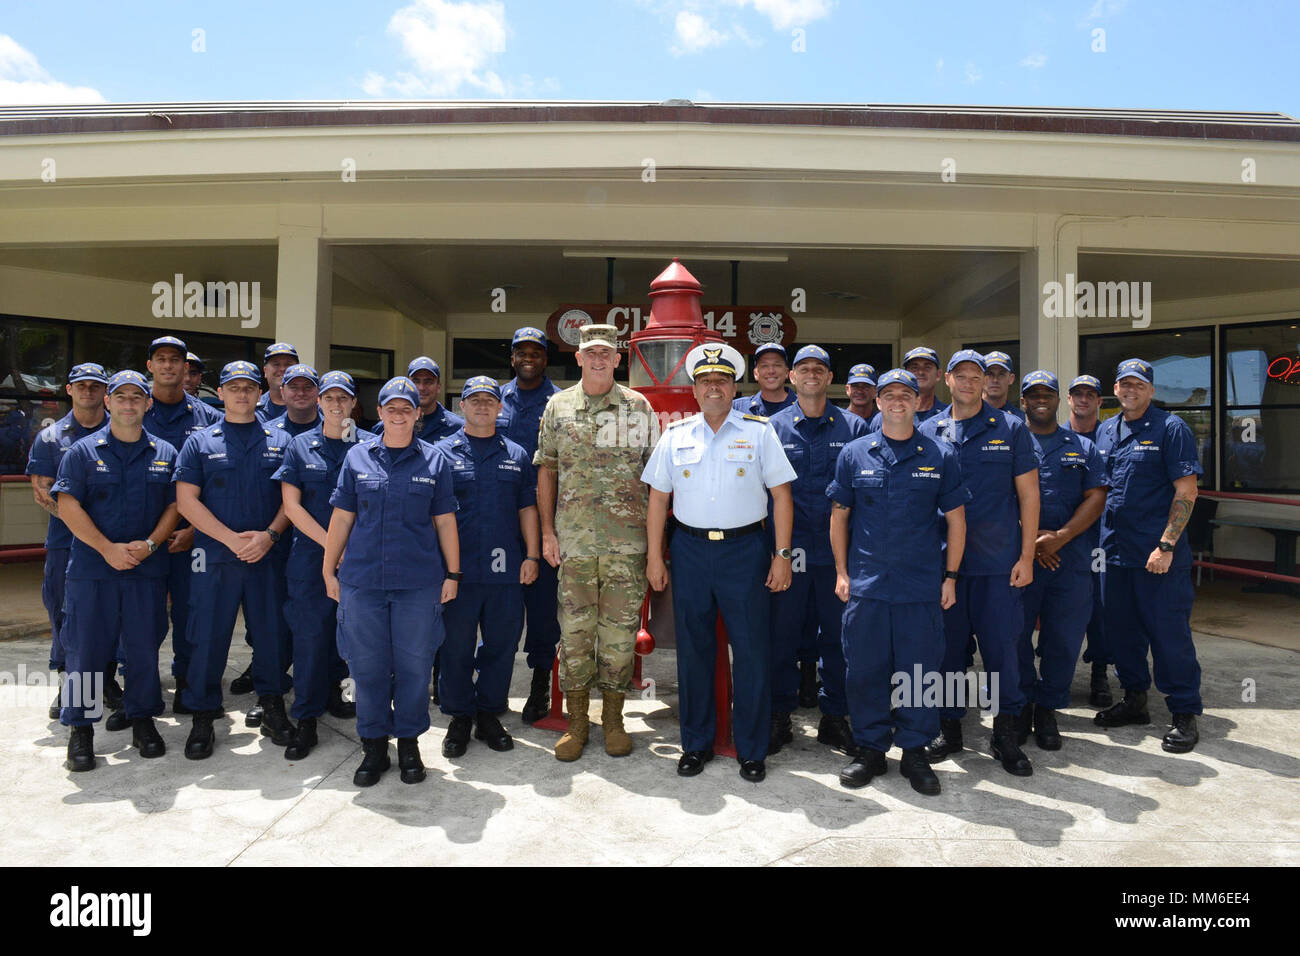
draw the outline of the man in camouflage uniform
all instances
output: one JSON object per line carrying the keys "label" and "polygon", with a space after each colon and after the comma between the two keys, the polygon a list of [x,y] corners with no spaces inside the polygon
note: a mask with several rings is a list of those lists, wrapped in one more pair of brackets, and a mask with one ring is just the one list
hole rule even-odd
{"label": "man in camouflage uniform", "polygon": [[582,370],[580,383],[552,396],[543,414],[534,462],[538,467],[538,502],[545,560],[558,568],[561,688],[568,697],[569,727],[555,748],[558,760],[578,760],[588,737],[588,710],[592,685],[600,689],[603,705],[601,718],[607,754],[624,757],[633,747],[622,725],[622,709],[633,671],[633,653],[640,608],[646,591],[646,523],[648,494],[639,477],[658,438],[658,420],[644,396],[613,381],[619,360],[614,326],[592,324],[582,329],[577,360]]}

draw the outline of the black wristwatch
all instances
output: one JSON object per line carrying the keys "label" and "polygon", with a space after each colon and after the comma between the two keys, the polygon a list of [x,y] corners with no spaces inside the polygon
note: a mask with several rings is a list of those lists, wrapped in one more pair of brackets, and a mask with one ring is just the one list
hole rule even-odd
{"label": "black wristwatch", "polygon": [[1166,553],[1170,553],[1174,551],[1176,546],[1175,544],[1171,544],[1162,539],[1158,543],[1159,550]]}
{"label": "black wristwatch", "polygon": [[454,572],[448,571],[446,574],[446,578],[459,583],[463,577],[463,572]]}
{"label": "black wristwatch", "polygon": [[273,544],[277,544],[281,538],[281,533],[269,528],[265,530],[271,538]]}
{"label": "black wristwatch", "polygon": [[958,580],[959,575],[957,571],[945,570],[943,574],[944,579],[949,579],[954,581]]}

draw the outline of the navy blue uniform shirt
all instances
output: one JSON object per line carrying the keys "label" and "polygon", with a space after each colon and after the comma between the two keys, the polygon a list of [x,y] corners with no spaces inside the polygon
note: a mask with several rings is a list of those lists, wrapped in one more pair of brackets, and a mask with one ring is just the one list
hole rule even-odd
{"label": "navy blue uniform shirt", "polygon": [[287,410],[287,405],[271,403],[270,391],[264,391],[259,399],[255,414],[258,421],[264,423],[286,414]]}
{"label": "navy blue uniform shirt", "polygon": [[149,408],[145,413],[142,424],[147,432],[166,441],[178,450],[182,448],[186,440],[192,433],[222,420],[222,414],[211,406],[187,394],[177,403],[164,403],[154,396]]}
{"label": "navy blue uniform shirt", "polygon": [[785,398],[778,402],[770,403],[761,398],[761,392],[751,396],[742,396],[733,400],[733,408],[745,414],[753,414],[770,418],[779,411],[797,402],[797,395],[792,388],[787,387]]}
{"label": "navy blue uniform shirt", "polygon": [[851,508],[848,568],[851,595],[894,604],[938,602],[940,598],[946,530],[935,523],[934,516],[967,504],[969,498],[956,454],[948,445],[915,431],[898,455],[881,433],[870,433],[849,443],[839,456],[834,479],[824,493],[830,500]]}
{"label": "navy blue uniform shirt", "polygon": [[[836,464],[845,445],[867,433],[865,420],[827,404],[821,418],[809,418],[797,403],[783,409],[769,419],[797,476],[791,484],[794,508],[791,548],[803,548],[808,566],[826,566],[834,564],[829,537],[831,503],[825,491],[835,476]],[[769,520],[774,528],[773,504],[769,502]]]}
{"label": "navy blue uniform shirt", "polygon": [[[450,465],[445,456],[432,445],[417,438],[403,448],[390,449],[379,438],[356,444],[346,453],[330,504],[356,515],[339,572],[339,582],[358,588],[389,590],[440,587],[445,575],[438,537],[432,518],[457,511]],[[466,538],[475,533],[467,528]]]}
{"label": "navy blue uniform shirt", "polygon": [[[104,427],[108,423],[106,414],[94,427],[86,428],[78,423],[73,413],[69,413],[40,431],[30,449],[26,472],[28,476],[39,475],[56,479],[62,458],[80,440]],[[51,515],[49,519],[45,544],[47,550],[71,548],[74,537],[61,520]]]}
{"label": "navy blue uniform shirt", "polygon": [[[79,441],[63,456],[52,494],[68,494],[77,499],[98,530],[111,542],[120,543],[147,539],[168,505],[175,501],[172,477],[177,451],[171,444],[145,431],[137,442],[127,444],[116,438],[108,425]],[[72,543],[67,575],[71,579],[110,579],[130,576],[165,577],[169,567],[165,542],[154,542],[161,547],[130,571],[114,570],[95,549],[75,537]]]}
{"label": "navy blue uniform shirt", "polygon": [[501,387],[502,412],[497,421],[497,429],[507,438],[524,448],[531,458],[537,451],[541,418],[550,397],[561,390],[548,377],[544,377],[538,387],[531,389],[520,389],[517,377]]}
{"label": "navy blue uniform shirt", "polygon": [[[194,484],[200,487],[200,500],[216,518],[233,531],[264,531],[270,526],[281,506],[281,490],[273,476],[283,462],[284,447],[277,442],[281,439],[262,423],[232,424],[224,419],[191,435],[186,441],[177,459],[173,480]],[[239,560],[226,546],[195,529],[194,548],[204,548],[206,563],[227,563]]]}
{"label": "navy blue uniform shirt", "polygon": [[[1167,526],[1174,493],[1173,481],[1186,476],[1203,474],[1192,429],[1177,416],[1152,404],[1137,421],[1125,422],[1121,413],[1105,420],[1098,429],[1096,446],[1104,461],[1106,480],[1110,490],[1102,520],[1101,543],[1109,564],[1130,568],[1143,568]],[[1191,553],[1184,531],[1176,544],[1170,569],[1191,568]]]}
{"label": "navy blue uniform shirt", "polygon": [[457,526],[469,529],[460,542],[461,568],[466,584],[518,584],[523,553],[518,511],[536,505],[536,472],[528,452],[520,445],[498,433],[490,439],[471,439],[463,428],[439,443],[438,447],[450,464],[457,509]]}
{"label": "navy blue uniform shirt", "polygon": [[[357,429],[353,442],[325,437],[322,427],[318,426],[293,438],[286,449],[282,464],[272,478],[290,484],[299,489],[303,508],[327,531],[333,510],[330,501],[344,457],[352,445],[373,439],[373,433]],[[322,575],[324,549],[294,525],[286,572],[290,580],[313,581]]]}
{"label": "navy blue uniform shirt", "polygon": [[[1039,464],[1040,510],[1039,528],[1043,530],[1058,530],[1068,522],[1083,499],[1085,491],[1106,485],[1102,458],[1091,441],[1059,425],[1054,433],[1045,436],[1029,432]],[[1100,519],[1092,527],[1070,541],[1057,552],[1061,560],[1061,570],[1088,573],[1091,567],[1092,532]]]}
{"label": "navy blue uniform shirt", "polygon": [[1021,555],[1021,534],[1019,500],[1015,484],[1015,477],[1038,469],[1038,462],[1027,426],[982,402],[980,410],[973,418],[957,421],[946,415],[927,420],[919,429],[923,435],[954,445],[960,462],[962,480],[973,496],[965,511],[966,521],[965,551],[960,572],[966,575],[1008,574]]}

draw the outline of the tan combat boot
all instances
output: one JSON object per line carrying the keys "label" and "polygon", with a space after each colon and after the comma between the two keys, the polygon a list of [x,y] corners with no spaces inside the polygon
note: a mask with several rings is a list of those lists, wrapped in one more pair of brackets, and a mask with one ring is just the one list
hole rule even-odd
{"label": "tan combat boot", "polygon": [[608,755],[616,757],[626,756],[632,752],[633,744],[623,725],[623,715],[624,695],[610,692],[602,692],[603,705],[601,719],[605,742],[605,750]]}
{"label": "tan combat boot", "polygon": [[555,755],[560,761],[575,761],[580,757],[588,738],[589,728],[589,719],[588,712],[590,700],[589,691],[581,691],[568,694],[568,726],[565,733],[556,744]]}

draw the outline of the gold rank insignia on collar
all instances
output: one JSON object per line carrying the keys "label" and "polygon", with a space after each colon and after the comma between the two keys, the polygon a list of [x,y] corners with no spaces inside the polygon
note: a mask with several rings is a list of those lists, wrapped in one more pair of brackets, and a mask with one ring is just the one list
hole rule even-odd
{"label": "gold rank insignia on collar", "polygon": [[746,420],[757,421],[767,423],[769,417],[746,413],[742,416]]}

